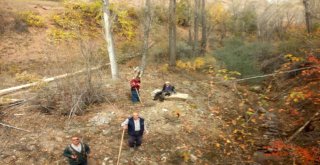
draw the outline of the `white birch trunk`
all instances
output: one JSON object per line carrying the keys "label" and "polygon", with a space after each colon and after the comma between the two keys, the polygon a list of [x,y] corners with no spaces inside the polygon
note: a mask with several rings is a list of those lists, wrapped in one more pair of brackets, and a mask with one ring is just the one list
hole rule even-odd
{"label": "white birch trunk", "polygon": [[113,40],[112,36],[111,25],[110,17],[109,4],[109,0],[104,0],[103,13],[104,24],[105,32],[105,39],[107,43],[107,46],[110,63],[112,78],[113,79],[117,79],[118,77],[118,68],[116,60],[115,56],[116,57],[115,53]]}

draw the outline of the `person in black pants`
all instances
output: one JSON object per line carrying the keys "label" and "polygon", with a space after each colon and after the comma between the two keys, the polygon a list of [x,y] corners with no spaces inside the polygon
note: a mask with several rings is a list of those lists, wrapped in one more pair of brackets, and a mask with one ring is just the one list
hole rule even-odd
{"label": "person in black pants", "polygon": [[137,112],[134,112],[132,116],[132,117],[127,118],[121,125],[123,128],[123,129],[128,130],[128,134],[129,136],[128,143],[131,151],[132,150],[135,148],[137,149],[141,146],[142,142],[142,138],[144,134],[144,133],[148,133],[148,131],[146,129],[145,123],[143,118],[141,118]]}

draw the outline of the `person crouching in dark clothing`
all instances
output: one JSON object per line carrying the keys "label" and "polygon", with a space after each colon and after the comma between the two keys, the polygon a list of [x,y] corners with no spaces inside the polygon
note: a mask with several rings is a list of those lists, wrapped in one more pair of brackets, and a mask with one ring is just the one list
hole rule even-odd
{"label": "person crouching in dark clothing", "polygon": [[169,96],[173,93],[176,93],[175,88],[173,85],[172,86],[168,80],[163,86],[162,91],[156,93],[153,100],[157,100],[164,101],[165,96]]}
{"label": "person crouching in dark clothing", "polygon": [[168,81],[164,83],[166,84],[163,85],[162,93],[163,92],[165,96],[169,96],[173,93],[177,93],[175,91],[175,87],[169,84],[171,83]]}

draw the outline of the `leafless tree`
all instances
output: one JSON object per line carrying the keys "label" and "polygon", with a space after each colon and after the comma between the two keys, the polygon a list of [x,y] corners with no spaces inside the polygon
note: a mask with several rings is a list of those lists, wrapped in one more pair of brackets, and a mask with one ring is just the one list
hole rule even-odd
{"label": "leafless tree", "polygon": [[193,57],[196,57],[198,54],[198,41],[199,25],[199,17],[200,13],[199,15],[200,4],[200,0],[195,0],[194,3],[194,39],[193,43],[194,41],[193,48]]}
{"label": "leafless tree", "polygon": [[143,72],[146,66],[148,53],[149,43],[149,35],[151,24],[151,5],[150,0],[146,0],[145,2],[144,15],[145,16],[144,19],[145,19],[144,24],[144,40],[143,49],[141,65],[141,69]]}
{"label": "leafless tree", "polygon": [[201,17],[202,33],[201,44],[201,48],[200,52],[203,56],[205,52],[206,51],[207,41],[207,31],[206,10],[205,5],[206,7],[205,3],[206,5],[206,0],[202,0],[201,3]]}
{"label": "leafless tree", "polygon": [[308,0],[303,0],[303,2],[305,10],[305,19],[307,31],[309,33],[311,33],[312,29],[311,14],[310,5],[310,1]]}
{"label": "leafless tree", "polygon": [[176,0],[170,0],[169,9],[169,65],[171,66],[175,66],[176,60],[176,15]]}
{"label": "leafless tree", "polygon": [[188,20],[190,24],[190,27],[188,31],[188,41],[189,45],[192,45],[193,44],[192,39],[192,28],[191,27],[192,23],[191,25],[192,20],[191,22],[192,12],[190,0],[187,0],[189,8],[188,9]]}
{"label": "leafless tree", "polygon": [[301,24],[302,22],[302,16],[303,12],[302,10],[302,6],[296,3],[296,2],[287,1],[285,2],[280,2],[276,3],[268,4],[257,13],[257,33],[259,38],[265,40],[271,39],[275,37],[282,38],[283,38],[288,31],[289,28],[297,24]]}

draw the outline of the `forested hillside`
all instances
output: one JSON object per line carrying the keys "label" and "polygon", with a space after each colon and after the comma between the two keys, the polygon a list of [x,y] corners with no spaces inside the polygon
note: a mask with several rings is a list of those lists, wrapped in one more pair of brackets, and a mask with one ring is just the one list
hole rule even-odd
{"label": "forested hillside", "polygon": [[[320,0],[314,0],[56,0],[0,0],[0,164],[16,165],[35,165],[68,164],[68,158],[63,155],[64,149],[75,136],[90,147],[91,152],[88,158],[89,165],[100,164],[128,164],[132,165],[183,164],[209,165],[214,164],[301,164],[306,165],[320,164],[320,32]],[[137,150],[132,151],[127,142],[130,138],[120,125],[129,116],[138,111],[146,124],[147,133],[143,135],[142,146]],[[165,84],[173,84],[177,93],[164,97],[164,101],[154,100],[155,89],[166,89]],[[139,77],[141,81],[139,88],[131,85],[134,77]],[[133,103],[132,97],[138,97],[139,102]]]}

